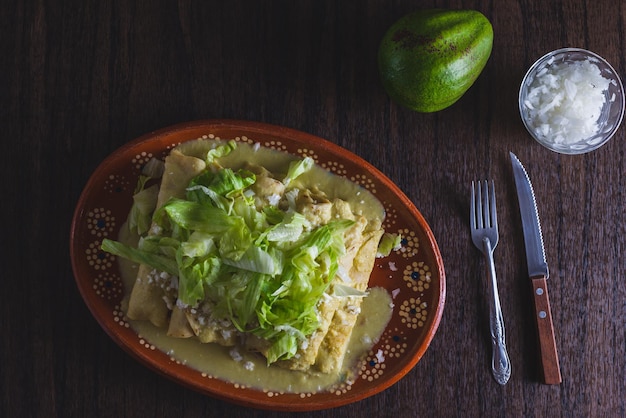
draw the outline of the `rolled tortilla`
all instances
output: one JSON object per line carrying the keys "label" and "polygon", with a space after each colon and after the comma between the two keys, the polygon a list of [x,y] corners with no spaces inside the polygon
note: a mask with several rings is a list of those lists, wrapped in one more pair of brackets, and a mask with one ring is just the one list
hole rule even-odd
{"label": "rolled tortilla", "polygon": [[[168,326],[168,335],[180,338],[196,336],[201,342],[212,342],[228,346],[238,343],[241,336],[233,326],[210,321],[197,310],[195,314],[190,310],[180,308],[174,303],[176,298],[150,281],[151,268],[141,266],[130,297],[128,312],[129,318],[137,320],[149,320],[157,326]],[[355,220],[354,225],[345,232],[346,252],[339,261],[342,272],[335,280],[363,291],[367,289],[370,274],[373,268],[379,241],[383,233],[380,219],[370,219],[354,214],[349,202],[336,198],[329,200],[324,198],[323,192],[313,192],[299,201],[304,207],[298,209],[322,223],[334,218]],[[302,371],[315,370],[327,373],[337,371],[343,362],[350,338],[360,310],[361,297],[333,297],[332,292],[319,302],[318,309],[319,326],[293,358],[276,362],[279,366]],[[205,144],[197,142],[174,149],[166,159],[164,173],[156,207],[160,207],[173,197],[183,198],[189,181],[206,169],[206,163],[197,157],[184,155],[188,152],[198,155],[197,149],[204,150]],[[247,334],[244,344],[251,350],[266,353],[269,348],[267,341]],[[259,182],[258,196],[281,194]]]}
{"label": "rolled tortilla", "polygon": [[[356,320],[360,311],[361,297],[340,298],[328,295],[318,306],[320,324],[316,332],[310,337],[305,346],[299,349],[297,355],[290,359],[277,362],[280,366],[295,370],[307,371],[314,366],[319,371],[327,373],[336,372],[343,362],[352,330],[356,324]],[[346,252],[339,261],[342,268],[350,279],[350,283],[346,283],[358,290],[365,291],[369,281],[369,277],[374,265],[379,240],[384,232],[377,221],[370,222],[363,216],[355,217],[352,213],[348,203],[336,198],[333,202],[333,212],[344,219],[353,219],[356,223],[345,233]],[[335,280],[345,280],[339,277]]]}
{"label": "rolled tortilla", "polygon": [[[315,363],[315,367],[323,373],[331,373],[336,372],[341,368],[349,343],[352,332],[356,324],[363,297],[350,297],[345,299],[340,307],[336,310],[328,331],[318,351]],[[373,268],[378,246],[384,230],[375,230],[368,233],[358,251],[349,274],[354,282],[354,288],[364,291],[367,289],[370,275]]]}
{"label": "rolled tortilla", "polygon": [[195,335],[194,331],[189,322],[185,311],[180,308],[175,306],[172,311],[168,328],[167,335],[176,338],[187,338],[192,337]]}
{"label": "rolled tortilla", "polygon": [[[150,274],[153,269],[140,264],[137,277],[130,295],[127,316],[134,320],[148,320],[158,327],[167,326],[169,318],[169,310],[167,304],[163,301],[166,296],[165,291],[153,283],[150,279]],[[187,156],[175,149],[165,158],[165,166],[157,201],[157,208],[161,207],[170,199],[174,197],[180,198],[184,197],[187,184],[205,169],[206,165],[204,161],[195,157]],[[187,331],[184,324],[178,321],[176,326],[168,330],[173,334],[185,334]],[[151,228],[149,234],[154,234],[155,228]]]}

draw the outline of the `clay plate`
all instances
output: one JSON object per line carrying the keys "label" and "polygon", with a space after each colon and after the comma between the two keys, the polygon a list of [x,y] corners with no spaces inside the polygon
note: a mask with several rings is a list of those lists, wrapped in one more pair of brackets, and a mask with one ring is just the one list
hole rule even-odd
{"label": "clay plate", "polygon": [[[331,408],[355,402],[383,391],[407,374],[424,355],[438,327],[445,302],[445,273],[437,243],[425,219],[398,187],[374,167],[359,157],[336,145],[315,136],[287,128],[259,123],[227,120],[210,120],[181,124],[145,135],[121,147],[104,160],[89,179],[79,199],[72,222],[70,249],[75,279],[82,296],[95,318],[115,342],[149,368],[183,385],[207,395],[249,407],[274,410],[301,411]],[[125,220],[132,202],[132,193],[142,166],[153,157],[164,158],[176,144],[202,137],[228,139],[253,143],[301,156],[310,156],[321,166],[366,188],[382,202],[386,210],[385,231],[399,233],[404,237],[402,250],[377,260],[370,281],[370,286],[383,286],[394,296],[394,308],[392,318],[380,340],[361,362],[357,378],[352,385],[340,384],[325,393],[277,393],[243,387],[200,372],[184,365],[154,347],[131,328],[120,307],[124,290],[117,263],[113,256],[100,250],[101,241],[106,237],[116,239],[119,228]]]}

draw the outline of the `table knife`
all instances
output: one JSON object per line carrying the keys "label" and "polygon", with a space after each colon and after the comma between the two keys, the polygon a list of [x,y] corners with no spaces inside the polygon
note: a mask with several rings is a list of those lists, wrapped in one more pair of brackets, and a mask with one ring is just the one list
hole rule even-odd
{"label": "table knife", "polygon": [[546,260],[540,223],[533,188],[526,170],[516,156],[510,151],[510,156],[512,164],[521,216],[529,278],[531,279],[533,294],[535,319],[537,328],[544,383],[549,384],[560,384],[562,380],[556,343],[548,293],[547,282],[549,271]]}

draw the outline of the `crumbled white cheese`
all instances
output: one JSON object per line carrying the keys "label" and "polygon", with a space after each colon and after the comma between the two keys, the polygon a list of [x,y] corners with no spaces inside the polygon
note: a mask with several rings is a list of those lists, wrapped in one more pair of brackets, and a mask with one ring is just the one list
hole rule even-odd
{"label": "crumbled white cheese", "polygon": [[237,348],[234,348],[229,351],[230,358],[231,357],[235,362],[239,362],[243,360],[243,357]]}
{"label": "crumbled white cheese", "polygon": [[220,318],[217,322],[219,325],[219,327],[224,329],[232,326],[232,322],[230,320],[223,318],[221,320]]}
{"label": "crumbled white cheese", "polygon": [[523,105],[527,111],[526,120],[529,126],[540,140],[557,144],[570,145],[592,137],[598,130],[598,122],[605,100],[605,92],[614,81],[604,78],[601,73],[599,67],[589,60],[574,62],[548,62],[545,67],[541,68],[528,87],[528,93]]}
{"label": "crumbled white cheese", "polygon": [[180,309],[184,310],[184,309],[188,308],[189,305],[188,305],[180,300],[181,299],[177,299],[176,304],[176,306]]}
{"label": "crumbled white cheese", "polygon": [[379,349],[376,354],[376,359],[379,364],[382,363],[384,363],[385,359],[383,351]]}
{"label": "crumbled white cheese", "polygon": [[358,315],[361,311],[361,310],[360,306],[354,305],[348,305],[346,308],[347,312],[353,315]]}
{"label": "crumbled white cheese", "polygon": [[280,201],[281,197],[281,196],[275,193],[275,194],[270,195],[267,197],[268,203],[272,206],[277,206]]}

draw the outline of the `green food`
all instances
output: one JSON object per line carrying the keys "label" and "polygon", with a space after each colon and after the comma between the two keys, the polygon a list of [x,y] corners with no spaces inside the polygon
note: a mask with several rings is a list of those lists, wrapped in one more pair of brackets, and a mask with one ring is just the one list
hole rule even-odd
{"label": "green food", "polygon": [[128,219],[129,226],[130,230],[139,235],[141,235],[148,231],[151,224],[151,215],[157,203],[159,189],[157,184],[146,187],[147,183],[151,180],[161,178],[163,170],[163,162],[152,158],[143,168],[133,195],[133,204]]}
{"label": "green food", "polygon": [[[135,212],[152,213],[151,228],[159,233],[143,234],[137,248],[109,239],[102,240],[103,250],[178,278],[177,307],[194,308],[210,300],[214,317],[228,319],[239,332],[252,334],[271,343],[266,355],[268,363],[291,358],[296,354],[299,344],[317,329],[319,320],[316,308],[334,279],[339,267],[338,259],[346,253],[344,232],[354,224],[353,220],[339,219],[320,225],[313,225],[291,205],[280,210],[271,206],[257,208],[251,189],[258,176],[245,169],[216,168],[218,158],[225,156],[235,147],[233,142],[210,151],[205,161],[212,166],[193,178],[186,189],[185,198],[172,198],[155,211],[156,199],[135,199],[145,203],[130,212],[136,218]],[[313,161],[307,158],[291,163],[283,182],[286,186],[313,167]],[[343,285],[336,288],[338,296],[364,296],[363,292]],[[145,194],[143,177],[137,193]],[[140,234],[147,230],[146,221],[142,220]]]}
{"label": "green food", "polygon": [[378,53],[378,62],[382,83],[391,98],[401,105],[419,112],[435,112],[446,108],[458,101],[473,84],[484,68],[491,53],[493,41],[493,31],[491,23],[483,14],[474,10],[449,10],[434,9],[419,11],[406,15],[391,26],[382,39]]}
{"label": "green food", "polygon": [[377,257],[385,257],[389,255],[393,250],[398,250],[401,246],[402,236],[398,234],[384,233],[379,244],[378,248]]}

